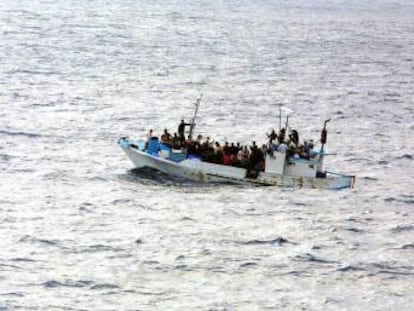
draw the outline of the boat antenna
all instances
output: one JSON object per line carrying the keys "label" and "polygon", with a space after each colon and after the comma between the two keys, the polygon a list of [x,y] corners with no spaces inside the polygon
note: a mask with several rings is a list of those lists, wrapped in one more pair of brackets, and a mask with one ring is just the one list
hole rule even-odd
{"label": "boat antenna", "polygon": [[282,106],[280,103],[279,108],[279,131],[281,131],[282,125]]}
{"label": "boat antenna", "polygon": [[203,95],[201,92],[200,96],[194,104],[195,104],[195,112],[193,118],[192,117],[189,133],[189,137],[192,138],[192,134],[195,126],[195,122],[198,112],[199,108]]}
{"label": "boat antenna", "polygon": [[327,123],[331,120],[329,119],[328,119],[324,121],[324,126],[321,133],[321,145],[322,143],[320,153],[322,156],[323,152],[324,146],[327,142],[327,131],[326,127]]}
{"label": "boat antenna", "polygon": [[287,134],[288,128],[289,115],[287,115],[286,118],[285,129]]}
{"label": "boat antenna", "polygon": [[286,115],[286,119],[285,128],[287,131],[289,116],[290,113],[294,113],[292,112],[294,111],[288,108],[287,108],[280,104],[279,107],[279,130],[283,129],[282,128],[282,111],[284,111]]}

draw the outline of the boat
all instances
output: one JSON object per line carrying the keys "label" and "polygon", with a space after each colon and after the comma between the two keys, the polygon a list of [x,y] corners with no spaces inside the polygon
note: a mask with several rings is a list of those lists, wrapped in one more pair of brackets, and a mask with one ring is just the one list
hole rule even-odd
{"label": "boat", "polygon": [[[323,150],[327,140],[327,123],[331,120],[325,120],[321,135],[321,148],[317,151],[314,147],[310,152],[310,156],[303,158],[282,149],[269,148],[263,155],[263,159],[259,168],[251,165],[230,164],[223,161],[212,161],[190,151],[190,148],[174,148],[169,144],[161,142],[158,137],[150,137],[146,140],[121,137],[117,142],[133,163],[136,168],[151,168],[167,174],[195,181],[210,182],[222,182],[240,184],[249,184],[269,186],[292,187],[301,187],[323,189],[333,189],[354,188],[356,176],[326,171],[323,166],[325,156],[329,154]],[[195,126],[195,122],[201,99],[201,96],[196,103],[195,113],[190,124],[189,136],[190,140]],[[287,108],[280,107],[279,121],[282,130],[282,110]],[[288,127],[289,113],[286,117],[286,130]]]}

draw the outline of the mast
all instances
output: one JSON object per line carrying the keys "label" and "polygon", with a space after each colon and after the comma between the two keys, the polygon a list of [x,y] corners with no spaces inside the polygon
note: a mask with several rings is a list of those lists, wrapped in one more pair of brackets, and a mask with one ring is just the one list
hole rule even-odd
{"label": "mast", "polygon": [[289,115],[294,112],[294,111],[281,105],[280,104],[279,113],[279,130],[283,129],[282,128],[282,111],[284,111],[286,116],[285,130],[287,131],[288,123],[289,119]]}
{"label": "mast", "polygon": [[199,108],[203,95],[202,93],[199,98],[197,100],[195,104],[195,112],[193,118],[192,117],[189,133],[189,137],[192,138],[192,134],[195,126],[195,122],[198,112]]}
{"label": "mast", "polygon": [[280,104],[279,109],[279,132],[280,132],[282,124],[282,107]]}
{"label": "mast", "polygon": [[285,129],[286,133],[289,131],[287,130],[288,128],[289,115],[286,116],[286,120]]}
{"label": "mast", "polygon": [[321,156],[323,153],[324,145],[326,144],[327,140],[327,131],[326,127],[327,123],[331,120],[329,119],[328,119],[324,121],[324,126],[321,133],[321,145],[322,143],[320,152]]}

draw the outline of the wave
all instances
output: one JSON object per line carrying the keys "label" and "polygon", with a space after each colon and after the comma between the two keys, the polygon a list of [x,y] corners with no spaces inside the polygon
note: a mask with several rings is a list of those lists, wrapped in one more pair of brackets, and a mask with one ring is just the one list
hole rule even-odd
{"label": "wave", "polygon": [[0,154],[0,160],[5,161],[3,162],[7,162],[14,158],[16,158],[16,156],[14,156],[7,154]]}
{"label": "wave", "polygon": [[36,107],[52,107],[57,105],[57,103],[53,101],[46,103],[34,103],[29,106]]}
{"label": "wave", "polygon": [[239,264],[239,268],[244,268],[257,267],[258,265],[257,263],[253,262],[248,262],[244,263],[240,265]]}
{"label": "wave", "polygon": [[369,273],[369,275],[381,274],[404,275],[414,275],[414,267],[410,266],[399,266],[395,264],[397,262],[383,262],[379,263],[363,263],[349,264],[341,267],[336,270],[342,272],[351,272],[360,271],[364,272]]}
{"label": "wave", "polygon": [[3,296],[9,296],[20,297],[24,297],[24,294],[15,292],[12,292],[8,293],[0,294]]}
{"label": "wave", "polygon": [[371,181],[378,181],[378,178],[376,178],[368,176],[362,176],[358,178],[361,179]]}
{"label": "wave", "polygon": [[120,204],[124,204],[133,202],[133,200],[131,199],[117,199],[113,201],[112,200],[111,204],[116,205]]}
{"label": "wave", "polygon": [[84,202],[84,204],[83,202],[79,208],[79,211],[91,213],[94,211],[92,210],[96,208],[93,204],[88,202]]}
{"label": "wave", "polygon": [[409,231],[414,231],[414,225],[399,225],[389,230],[392,231],[390,232],[397,233]]}
{"label": "wave", "polygon": [[62,282],[55,280],[50,280],[40,284],[43,286],[49,288],[67,287],[76,288],[87,288],[92,290],[109,289],[115,289],[119,288],[119,286],[114,284],[105,283],[101,284],[97,284],[92,281],[88,280],[78,280],[76,281],[70,280]]}
{"label": "wave", "polygon": [[279,275],[283,275],[299,277],[302,276],[307,276],[309,272],[305,271],[293,270],[292,271],[284,272]]}
{"label": "wave", "polygon": [[114,252],[122,251],[122,249],[113,247],[106,245],[101,244],[97,244],[95,245],[87,246],[87,247],[82,249],[77,252],[79,253],[83,253],[83,252],[87,253],[91,253],[105,251],[116,251]]}
{"label": "wave", "polygon": [[213,266],[211,267],[207,267],[208,271],[215,273],[221,273],[225,274],[227,271],[225,267],[221,266]]}
{"label": "wave", "polygon": [[295,244],[282,237],[277,237],[277,238],[269,240],[260,240],[256,239],[245,242],[240,242],[240,244],[247,245],[258,245],[263,244],[276,245],[280,246],[287,243]]}
{"label": "wave", "polygon": [[196,220],[190,217],[186,216],[181,218],[180,217],[179,221],[185,221],[196,222]]}
{"label": "wave", "polygon": [[401,159],[409,160],[413,160],[413,155],[409,154],[404,154],[398,157],[395,158],[398,160],[403,160]]}
{"label": "wave", "polygon": [[6,73],[8,74],[12,74],[12,75],[16,74],[20,74],[37,75],[48,75],[46,76],[55,75],[60,75],[61,73],[53,71],[48,71],[30,70],[13,70]]}
{"label": "wave", "polygon": [[0,263],[0,267],[10,268],[15,269],[23,269],[22,267],[15,265],[10,264],[6,264]]}
{"label": "wave", "polygon": [[351,158],[345,159],[344,162],[350,162],[354,163],[352,162],[359,163],[365,163],[369,164],[373,163],[373,160],[368,158],[358,157],[353,157]]}
{"label": "wave", "polygon": [[364,268],[352,265],[347,265],[343,266],[337,269],[337,271],[344,272],[360,271],[364,271],[365,270]]}
{"label": "wave", "polygon": [[399,202],[407,204],[414,204],[414,197],[410,196],[406,196],[402,195],[403,198],[399,198],[389,197],[384,199],[385,202]]}
{"label": "wave", "polygon": [[389,263],[374,263],[369,266],[369,267],[374,269],[377,270],[376,273],[384,274],[405,275],[414,275],[413,267],[405,266],[397,266],[393,263],[387,264]]}
{"label": "wave", "polygon": [[189,266],[184,264],[179,264],[181,265],[176,265],[175,268],[176,270],[187,271],[192,271],[192,270]]}
{"label": "wave", "polygon": [[293,205],[298,206],[308,206],[308,204],[301,202],[292,202]]}
{"label": "wave", "polygon": [[74,281],[60,282],[55,280],[52,280],[42,283],[43,286],[48,288],[65,287],[75,287],[77,288],[82,287],[86,287],[88,284],[88,282],[85,283],[84,281]]}
{"label": "wave", "polygon": [[364,230],[353,227],[349,227],[351,228],[345,228],[346,232],[347,231],[358,233],[364,232]]}
{"label": "wave", "polygon": [[15,132],[12,131],[0,130],[0,135],[11,136],[22,136],[30,138],[37,138],[41,137],[41,135],[36,133],[32,133],[19,131]]}
{"label": "wave", "polygon": [[15,258],[11,259],[11,261],[24,262],[35,262],[37,261],[29,258],[22,258],[18,257],[20,258]]}
{"label": "wave", "polygon": [[315,255],[308,253],[303,254],[297,255],[293,257],[293,260],[298,261],[302,261],[313,262],[317,263],[330,264],[335,263],[335,261],[333,261],[316,257]]}
{"label": "wave", "polygon": [[28,235],[24,235],[19,241],[20,242],[39,243],[54,246],[58,245],[59,241],[58,240],[54,240],[44,239],[33,237]]}
{"label": "wave", "polygon": [[93,285],[93,286],[89,288],[93,290],[108,289],[117,289],[120,287],[114,284],[110,284],[106,283],[103,284],[99,284]]}

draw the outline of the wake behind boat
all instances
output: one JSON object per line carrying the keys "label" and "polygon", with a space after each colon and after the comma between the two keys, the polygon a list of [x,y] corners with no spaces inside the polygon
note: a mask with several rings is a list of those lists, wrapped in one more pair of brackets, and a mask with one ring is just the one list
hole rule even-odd
{"label": "wake behind boat", "polygon": [[[327,131],[326,127],[329,120],[325,120],[321,135],[321,150],[316,150],[313,145],[313,141],[299,143],[298,131],[293,130],[287,135],[289,116],[289,110],[281,107],[279,119],[279,133],[273,130],[268,136],[268,143],[258,147],[255,142],[250,147],[227,143],[222,147],[219,142],[211,141],[207,136],[206,140],[199,134],[196,139],[192,139],[201,98],[196,103],[195,113],[190,123],[186,123],[182,119],[177,132],[173,137],[166,129],[160,139],[153,136],[151,130],[147,140],[138,140],[127,137],[120,138],[118,143],[134,164],[136,168],[148,167],[175,176],[197,181],[214,182],[228,182],[242,184],[255,184],[259,185],[292,187],[293,186],[326,189],[332,189],[353,188],[355,181],[355,176],[330,172],[323,169],[323,163],[325,155],[324,146],[327,141]],[[282,128],[282,110],[286,112],[286,126]],[[186,126],[190,128],[187,138],[184,134]]]}

